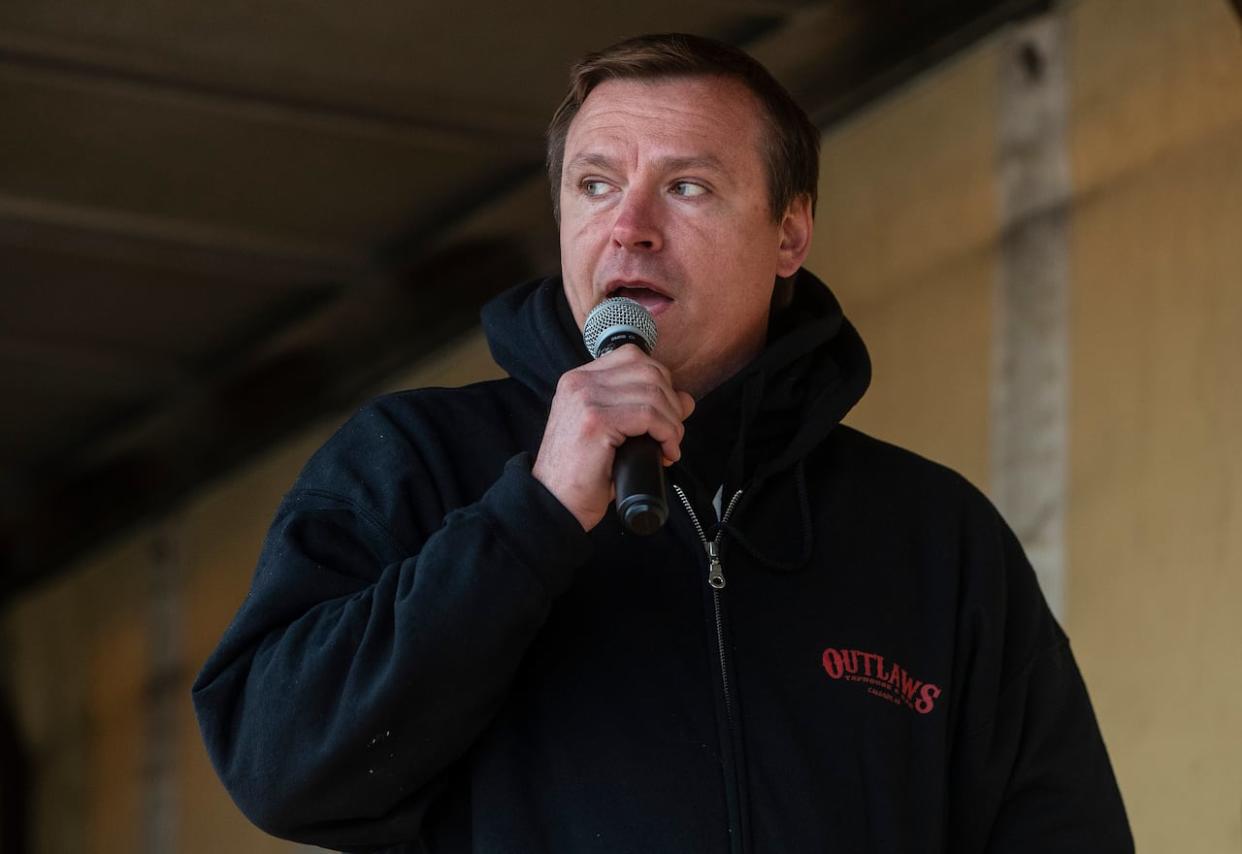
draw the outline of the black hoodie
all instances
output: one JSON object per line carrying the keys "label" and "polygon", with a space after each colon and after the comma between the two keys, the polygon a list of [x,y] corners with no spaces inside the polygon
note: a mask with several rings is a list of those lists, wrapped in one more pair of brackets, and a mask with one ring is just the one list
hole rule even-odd
{"label": "black hoodie", "polygon": [[[688,423],[669,524],[649,538],[623,534],[611,513],[590,534],[529,473],[558,377],[587,358],[556,278],[513,289],[484,309],[484,324],[495,357],[512,378],[453,390],[427,389],[385,396],[361,410],[311,459],[276,514],[245,602],[193,687],[194,701],[210,758],[239,807],[259,826],[279,836],[347,850],[421,852],[1105,852],[1133,850],[1122,803],[1078,669],[1016,540],[983,495],[945,468],[838,424],[868,385],[870,364],[861,341],[825,286],[803,272],[759,359],[706,398]],[[710,499],[719,486],[726,519],[718,524]]]}

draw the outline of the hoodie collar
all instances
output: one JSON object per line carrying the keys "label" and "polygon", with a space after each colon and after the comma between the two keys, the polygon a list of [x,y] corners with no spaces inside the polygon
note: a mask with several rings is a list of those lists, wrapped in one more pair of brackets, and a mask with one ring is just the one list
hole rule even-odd
{"label": "hoodie collar", "polygon": [[[769,343],[757,358],[718,388],[717,392],[762,380],[765,397],[772,395],[784,405],[801,405],[811,419],[798,434],[818,440],[821,430],[838,422],[861,397],[870,381],[870,363],[864,344],[827,287],[811,273],[801,269],[793,281],[793,299],[771,322]],[[494,360],[508,373],[548,402],[553,396],[560,376],[590,359],[564,295],[560,276],[531,280],[506,291],[483,306],[482,323]],[[791,448],[786,457],[799,453]],[[808,440],[797,443],[801,449]]]}
{"label": "hoodie collar", "polygon": [[561,277],[555,276],[530,281],[507,290],[486,304],[481,313],[481,320],[493,359],[511,376],[529,388],[546,403],[550,403],[562,374],[587,362],[590,358],[564,294]]}

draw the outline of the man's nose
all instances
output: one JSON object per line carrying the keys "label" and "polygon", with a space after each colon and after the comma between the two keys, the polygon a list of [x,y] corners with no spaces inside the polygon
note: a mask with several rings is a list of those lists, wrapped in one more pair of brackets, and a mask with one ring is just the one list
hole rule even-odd
{"label": "man's nose", "polygon": [[644,251],[659,251],[663,245],[662,228],[657,201],[652,193],[634,187],[627,192],[617,211],[612,233],[613,242],[620,248]]}

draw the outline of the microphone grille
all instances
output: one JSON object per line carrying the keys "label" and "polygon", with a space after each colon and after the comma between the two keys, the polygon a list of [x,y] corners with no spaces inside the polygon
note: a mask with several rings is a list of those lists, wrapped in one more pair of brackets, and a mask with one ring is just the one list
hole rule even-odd
{"label": "microphone grille", "polygon": [[658,337],[657,327],[650,313],[639,303],[626,297],[612,297],[602,301],[588,314],[584,326],[583,336],[588,351],[594,359],[611,349],[606,346],[610,338],[618,334],[624,334],[628,337],[637,336],[643,341],[646,353],[652,353]]}

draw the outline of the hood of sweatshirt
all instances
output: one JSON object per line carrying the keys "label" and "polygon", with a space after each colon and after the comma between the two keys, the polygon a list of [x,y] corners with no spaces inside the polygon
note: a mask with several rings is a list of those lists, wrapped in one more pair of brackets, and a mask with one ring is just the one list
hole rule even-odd
{"label": "hood of sweatshirt", "polygon": [[[862,340],[827,286],[803,269],[794,278],[786,306],[773,312],[766,347],[753,361],[700,400],[688,422],[682,460],[672,470],[673,481],[690,483],[698,493],[697,507],[721,485],[729,495],[736,487],[764,494],[764,503],[777,505],[785,519],[798,519],[800,528],[747,525],[744,518],[727,533],[769,569],[799,569],[809,557],[813,539],[802,461],[828,434],[862,397],[870,382],[870,360]],[[565,298],[560,277],[548,277],[513,288],[486,305],[481,316],[493,357],[502,368],[542,399],[550,402],[561,374],[590,360]]]}
{"label": "hood of sweatshirt", "polygon": [[491,300],[481,310],[482,323],[493,359],[511,376],[532,390],[542,400],[550,403],[562,374],[589,361],[590,357],[564,295],[561,277],[554,276],[527,282],[510,289]]}

